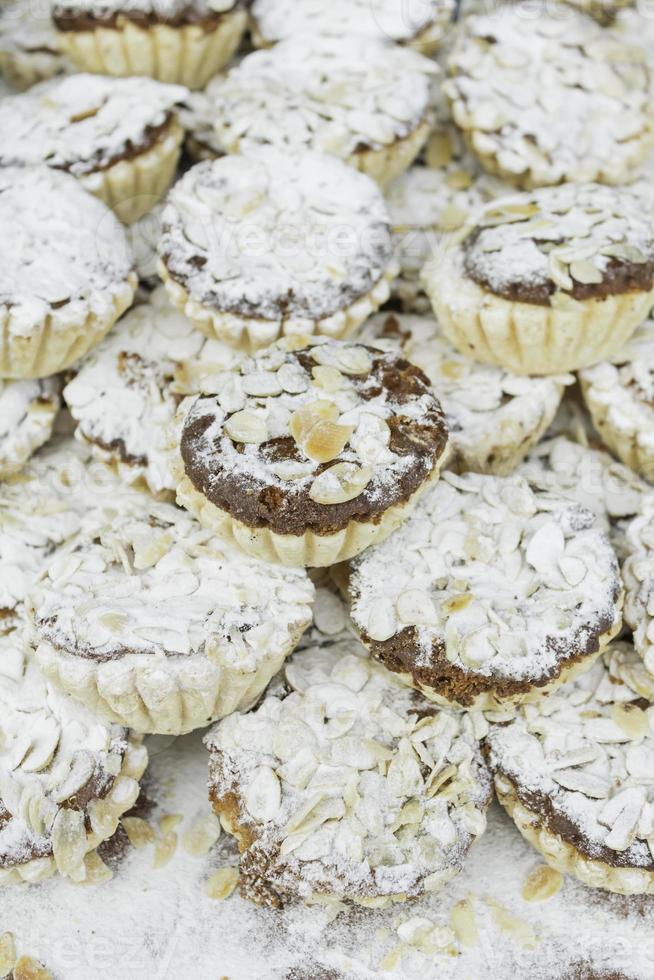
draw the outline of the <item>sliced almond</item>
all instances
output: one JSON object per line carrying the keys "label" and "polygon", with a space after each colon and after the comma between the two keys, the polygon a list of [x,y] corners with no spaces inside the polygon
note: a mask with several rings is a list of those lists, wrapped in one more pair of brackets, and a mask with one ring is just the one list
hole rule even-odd
{"label": "sliced almond", "polygon": [[70,809],[60,809],[55,818],[52,830],[52,843],[54,860],[60,874],[78,880],[84,879],[84,859],[87,849],[87,843],[84,816],[82,812]]}
{"label": "sliced almond", "polygon": [[16,961],[16,955],[15,936],[10,932],[5,932],[0,937],[0,977],[4,977],[11,973]]}
{"label": "sliced almond", "polygon": [[177,848],[178,837],[174,832],[168,832],[162,837],[156,840],[154,851],[153,868],[160,869],[168,864],[174,855]]}
{"label": "sliced almond", "polygon": [[321,420],[315,424],[302,444],[302,448],[306,455],[314,461],[322,463],[330,462],[338,456],[344,449],[353,431],[353,426],[342,425],[326,420]]}
{"label": "sliced almond", "polygon": [[525,901],[534,902],[545,901],[554,896],[561,888],[563,884],[563,875],[558,871],[544,864],[534,869],[527,877],[522,890],[522,896]]}
{"label": "sliced almond", "polygon": [[478,942],[478,930],[475,909],[471,898],[466,898],[456,903],[452,908],[450,914],[450,924],[459,942],[462,946],[467,948],[474,947]]}
{"label": "sliced almond", "polygon": [[344,378],[341,372],[336,367],[327,365],[317,365],[312,368],[312,375],[315,385],[320,388],[329,393],[337,391],[342,387]]}
{"label": "sliced almond", "polygon": [[137,848],[143,848],[153,843],[156,838],[155,832],[151,825],[141,818],[137,817],[130,817],[126,816],[121,819],[121,823],[126,833],[131,844]]}
{"label": "sliced almond", "polygon": [[235,867],[226,867],[218,870],[210,876],[205,887],[205,891],[208,897],[215,900],[225,900],[233,893],[238,883],[239,877],[239,870]]}
{"label": "sliced almond", "polygon": [[44,967],[41,963],[32,957],[28,956],[21,956],[15,964],[13,975],[14,980],[54,980],[51,972]]}
{"label": "sliced almond", "polygon": [[302,445],[315,425],[322,420],[337,423],[340,414],[338,407],[333,401],[325,400],[317,400],[300,407],[292,414],[289,425],[290,433],[298,445]]}
{"label": "sliced almond", "polygon": [[372,478],[372,470],[367,467],[360,467],[353,463],[342,462],[334,465],[316,477],[309,491],[309,495],[315,502],[325,505],[333,505],[346,502],[358,496],[362,493]]}
{"label": "sliced almond", "polygon": [[182,838],[182,842],[184,849],[190,856],[199,857],[207,855],[220,836],[221,830],[220,822],[214,814],[207,814],[200,819],[196,821],[190,829],[185,832]]}
{"label": "sliced almond", "polygon": [[242,410],[230,416],[224,424],[224,432],[235,442],[245,444],[260,444],[268,439],[268,433],[265,421],[259,416],[246,410]]}

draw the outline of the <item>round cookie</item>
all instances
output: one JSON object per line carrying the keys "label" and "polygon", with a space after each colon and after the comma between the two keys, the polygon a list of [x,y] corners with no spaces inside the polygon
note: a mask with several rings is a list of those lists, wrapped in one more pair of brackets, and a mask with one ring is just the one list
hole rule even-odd
{"label": "round cookie", "polygon": [[99,75],[82,74],[52,79],[34,87],[27,92],[0,101],[0,128],[4,134],[0,154],[0,164],[21,166],[45,163],[76,176],[85,188],[113,208],[124,223],[131,223],[150,210],[166,192],[173,178],[179,157],[183,132],[176,116],[176,104],[187,94],[183,87],[163,85],[147,78],[116,79]]}
{"label": "round cookie", "polygon": [[11,0],[0,7],[0,72],[15,89],[22,90],[56,75],[70,71],[71,65],[61,52],[57,33],[53,28],[47,4],[45,12],[22,0]]}
{"label": "round cookie", "polygon": [[0,227],[12,230],[3,237],[0,252],[0,378],[44,378],[67,367],[100,341],[132,301],[136,283],[124,229],[103,203],[87,193],[72,176],[44,168],[0,168]]}
{"label": "round cookie", "polygon": [[623,573],[625,585],[625,621],[633,631],[635,648],[641,657],[648,672],[654,677],[654,495],[650,494],[642,499],[640,510],[627,529],[626,542],[628,556],[623,567]]}
{"label": "round cookie", "polygon": [[188,316],[206,335],[218,337],[236,347],[252,350],[269,344],[283,334],[304,335],[316,333],[337,337],[349,334],[389,297],[389,282],[396,273],[388,216],[382,196],[374,182],[331,157],[309,152],[289,157],[276,150],[260,150],[251,156],[229,157],[196,165],[172,188],[162,219],[162,235],[159,243],[160,271],[174,305]]}
{"label": "round cookie", "polygon": [[356,638],[346,631],[315,642],[293,656],[258,708],[247,715],[234,714],[217,725],[204,740],[210,752],[209,797],[226,830],[237,838],[241,852],[240,877],[242,894],[259,904],[277,907],[295,899],[329,904],[343,900],[374,909],[439,890],[461,870],[469,847],[484,832],[491,785],[477,742],[487,729],[480,714],[455,714],[436,707],[399,683],[391,674],[371,661]]}
{"label": "round cookie", "polygon": [[525,705],[509,724],[492,726],[487,740],[488,758],[494,772],[497,795],[522,835],[541,853],[549,865],[589,886],[623,894],[652,894],[654,890],[654,801],[651,776],[654,753],[653,711],[654,683],[629,643],[613,643],[594,667],[567,688],[534,705]]}
{"label": "round cookie", "polygon": [[150,76],[164,82],[181,83],[193,89],[200,89],[228,62],[238,47],[247,23],[246,5],[240,0],[54,0],[52,19],[59,33],[61,47],[81,70],[117,76]]}
{"label": "round cookie", "polygon": [[588,668],[621,626],[622,588],[615,554],[591,513],[565,499],[532,491],[524,479],[444,473],[439,484],[424,497],[412,516],[394,536],[353,561],[349,585],[353,621],[372,654],[403,680],[437,702],[492,711],[540,697]]}
{"label": "round cookie", "polygon": [[288,154],[310,149],[335,155],[384,186],[410,166],[425,142],[430,128],[431,80],[439,71],[434,62],[406,49],[361,36],[351,35],[342,37],[302,36],[282,42],[271,49],[252,52],[226,74],[211,81],[206,93],[213,106],[214,126],[220,145],[228,153],[239,153],[254,145],[273,145]]}
{"label": "round cookie", "polygon": [[193,324],[170,306],[164,289],[160,285],[146,301],[136,306],[125,315],[103,342],[76,365],[76,373],[63,390],[64,399],[77,425],[76,435],[93,446],[96,454],[102,459],[115,463],[122,478],[131,483],[143,479],[154,494],[176,488],[176,481],[171,472],[169,428],[173,421],[183,394],[191,382],[194,368],[204,362],[203,369],[217,371],[218,365],[208,352],[204,360],[204,347],[222,347],[222,370],[227,370],[238,355],[216,341],[210,341],[193,328]]}
{"label": "round cookie", "polygon": [[332,0],[328,5],[320,0],[254,0],[251,6],[252,32],[254,42],[259,46],[267,46],[297,35],[332,35],[336,37],[364,35],[409,46],[425,54],[433,53],[441,41],[454,12],[454,0],[388,0]]}
{"label": "round cookie", "polygon": [[18,619],[26,595],[53,551],[73,537],[79,530],[83,520],[90,507],[102,505],[103,500],[114,498],[116,482],[104,466],[100,471],[87,465],[83,451],[72,441],[57,442],[53,441],[34,456],[16,477],[0,483],[0,631],[7,629]]}
{"label": "round cookie", "polygon": [[617,462],[605,451],[575,442],[563,435],[544,440],[532,449],[529,455],[518,471],[535,489],[569,499],[594,513],[599,525],[608,536],[620,560],[629,552],[625,536],[630,521],[640,510],[644,498],[652,489],[629,468]]}
{"label": "round cookie", "polygon": [[524,188],[553,185],[566,181],[598,181],[611,184],[627,181],[651,147],[649,78],[645,50],[596,24],[592,19],[563,6],[558,8],[544,3],[517,4],[502,7],[487,16],[470,17],[464,22],[461,37],[447,63],[450,76],[443,88],[451,102],[454,119],[485,168]]}
{"label": "round cookie", "polygon": [[60,404],[60,386],[57,378],[48,378],[41,380],[4,381],[0,378],[0,481],[18,473],[36,450],[50,439]]}
{"label": "round cookie", "polygon": [[139,793],[139,781],[147,765],[147,754],[139,738],[121,727],[99,720],[93,713],[59,692],[46,681],[28,653],[19,630],[0,636],[0,884],[41,881],[57,872],[76,881],[88,880],[92,872],[88,854],[115,832],[120,816],[133,806]]}
{"label": "round cookie", "polygon": [[400,355],[382,352],[365,346],[332,341],[317,342],[304,348],[282,343],[243,362],[215,397],[199,397],[187,413],[181,435],[182,476],[176,499],[209,528],[259,558],[288,565],[327,566],[346,559],[388,536],[407,516],[430,481],[437,479],[447,442],[447,429],[439,404],[424,374]]}
{"label": "round cookie", "polygon": [[447,464],[449,469],[509,475],[542,436],[555,416],[565,387],[573,381],[572,376],[529,378],[517,376],[498,367],[479,364],[463,356],[446,340],[433,316],[381,312],[366,322],[359,337],[363,342],[389,350],[401,349],[404,356],[426,374],[438,396],[447,418],[450,440],[451,455]]}
{"label": "round cookie", "polygon": [[606,363],[599,364],[580,373],[581,390],[594,424],[606,445],[620,460],[647,479],[650,483],[654,483],[654,321],[650,318],[643,323],[627,343]]}
{"label": "round cookie", "polygon": [[451,236],[423,272],[424,285],[446,336],[462,353],[487,363],[498,364],[518,374],[548,374],[588,367],[617,353],[647,315],[654,299],[654,238],[651,215],[628,188],[570,184],[502,198],[483,207],[460,233]]}
{"label": "round cookie", "polygon": [[126,490],[106,505],[101,514],[90,514],[78,538],[57,552],[31,591],[27,604],[37,661],[49,681],[108,720],[148,733],[182,734],[254,703],[295,646],[310,619],[314,588],[304,571],[273,569],[220,545],[213,535],[178,508]]}

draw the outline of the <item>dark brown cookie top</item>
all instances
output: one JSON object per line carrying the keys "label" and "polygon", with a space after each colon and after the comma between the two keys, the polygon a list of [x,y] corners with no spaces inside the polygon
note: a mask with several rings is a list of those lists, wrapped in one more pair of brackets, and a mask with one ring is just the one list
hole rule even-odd
{"label": "dark brown cookie top", "polygon": [[652,224],[635,195],[627,189],[588,184],[548,188],[509,197],[490,203],[475,218],[461,246],[464,272],[479,286],[507,300],[542,305],[556,305],[559,294],[580,301],[637,291],[649,291],[654,283],[654,239]]}
{"label": "dark brown cookie top", "polygon": [[446,448],[447,430],[441,409],[424,373],[400,356],[355,344],[323,341],[295,350],[283,343],[244,362],[238,371],[230,373],[219,395],[199,398],[188,413],[181,437],[181,451],[187,477],[210,502],[251,527],[267,527],[281,534],[332,533],[343,529],[351,520],[375,521],[390,507],[408,499],[432,473]]}

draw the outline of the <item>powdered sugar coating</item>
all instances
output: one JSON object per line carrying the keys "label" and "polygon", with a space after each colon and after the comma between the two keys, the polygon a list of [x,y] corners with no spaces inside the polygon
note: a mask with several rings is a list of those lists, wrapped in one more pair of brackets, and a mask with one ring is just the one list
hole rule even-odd
{"label": "powdered sugar coating", "polygon": [[164,125],[176,105],[186,94],[187,90],[180,86],[166,85],[145,77],[115,78],[91,74],[76,74],[46,81],[24,93],[4,100],[0,103],[0,126],[4,134],[0,158],[3,165],[21,165],[46,163],[53,168],[64,169],[79,177],[104,169],[125,155],[132,155],[140,147],[149,148],[152,138],[149,132]]}
{"label": "powdered sugar coating", "polygon": [[644,50],[599,27],[594,21],[564,5],[553,8],[545,3],[506,5],[486,16],[468,17],[461,38],[447,64],[452,76],[443,86],[452,103],[455,122],[464,130],[476,154],[490,167],[527,186],[541,186],[565,181],[594,180],[611,183],[623,181],[645,156],[651,132],[648,116],[649,82]]}
{"label": "powdered sugar coating", "polygon": [[303,322],[328,319],[369,292],[392,261],[392,245],[384,201],[375,183],[330,157],[309,153],[290,158],[275,151],[261,151],[250,157],[229,157],[196,165],[174,186],[163,214],[159,250],[169,274],[184,285],[193,301],[223,312],[281,322],[289,319],[301,333]]}
{"label": "powdered sugar coating", "polygon": [[366,642],[383,653],[384,641],[409,634],[415,667],[428,669],[441,658],[470,675],[498,681],[541,683],[557,675],[564,661],[597,651],[599,636],[619,626],[620,581],[616,558],[605,535],[597,528],[592,514],[562,498],[532,491],[524,479],[471,475],[459,476],[446,472],[419,504],[414,514],[390,539],[354,560],[350,586],[353,620]]}
{"label": "powdered sugar coating", "polygon": [[625,534],[627,523],[638,513],[644,498],[651,490],[646,483],[631,470],[615,460],[606,452],[592,447],[578,444],[563,436],[543,440],[533,449],[518,471],[531,485],[541,491],[574,501],[595,514],[598,524],[609,536],[619,558],[624,558],[626,551]]}
{"label": "powdered sugar coating", "polygon": [[627,529],[626,544],[629,555],[623,569],[626,593],[625,606],[625,620],[634,632],[634,644],[650,675],[654,676],[654,493],[650,493],[642,502],[640,510]]}
{"label": "powdered sugar coating", "polygon": [[83,320],[89,313],[104,319],[112,314],[117,292],[131,295],[133,287],[128,283],[132,262],[124,230],[111,211],[100,201],[88,194],[73,177],[44,168],[17,169],[8,167],[0,169],[0,226],[12,229],[12,234],[3,238],[0,272],[0,303],[11,308],[9,329],[17,335],[27,335],[51,312],[56,330],[60,311],[52,308],[61,306],[62,327],[71,321]]}
{"label": "powdered sugar coating", "polygon": [[92,504],[99,505],[103,491],[108,492],[107,484],[111,483],[110,474],[101,474],[87,470],[83,453],[71,443],[49,445],[30,460],[23,472],[13,480],[0,483],[0,620],[13,618],[19,610],[27,592],[54,550],[77,533],[86,512]]}
{"label": "powdered sugar coating", "polygon": [[64,398],[78,426],[77,435],[97,446],[101,456],[108,456],[126,464],[126,470],[133,479],[143,476],[153,492],[175,488],[176,482],[170,471],[169,429],[181,398],[174,392],[175,374],[187,363],[200,359],[202,348],[212,345],[189,321],[170,306],[163,287],[159,287],[145,303],[138,305],[122,318],[102,344],[82,360],[75,376],[64,388]]}
{"label": "powdered sugar coating", "polygon": [[280,148],[311,149],[348,159],[362,147],[381,148],[407,136],[415,130],[428,113],[431,78],[439,71],[434,63],[414,52],[369,38],[352,35],[343,37],[301,37],[282,42],[269,50],[257,51],[247,56],[225,76],[214,79],[206,89],[214,107],[215,128],[221,143],[228,152],[238,152],[252,144],[271,144]]}
{"label": "powdered sugar coating", "polygon": [[[308,900],[317,895],[371,904],[437,890],[459,871],[470,845],[484,830],[490,783],[476,741],[487,729],[481,716],[449,714],[417,697],[369,659],[358,641],[347,631],[297,653],[286,665],[284,679],[253,713],[232,716],[215,727],[205,740],[210,752],[210,793],[218,811],[225,796],[231,831],[252,842],[240,859],[246,894],[261,903],[299,897]],[[233,793],[237,800],[237,816],[228,803]]]}
{"label": "powdered sugar coating", "polygon": [[191,21],[203,16],[228,12],[240,5],[241,0],[56,0],[54,12],[58,15],[69,13],[77,16],[83,14],[94,16],[101,20],[112,15],[122,14],[149,15],[164,22],[188,15]]}
{"label": "powdered sugar coating", "polygon": [[50,437],[60,404],[60,386],[57,378],[48,378],[41,380],[31,380],[13,381],[0,379],[0,478],[4,478],[19,471],[35,450],[45,443]]}
{"label": "powdered sugar coating", "polygon": [[[333,341],[318,341],[298,351],[283,342],[245,361],[227,379],[214,398],[198,398],[186,417],[181,449],[187,472],[202,483],[204,492],[235,497],[225,487],[236,486],[251,499],[264,499],[267,488],[276,488],[287,501],[280,514],[288,521],[301,503],[314,509],[329,526],[335,518],[329,507],[356,498],[363,508],[380,513],[396,498],[405,479],[423,481],[437,463],[445,430],[440,406],[423,378],[411,378],[413,386],[402,392],[399,384],[406,361],[364,346]],[[346,470],[345,486],[353,483],[351,494],[343,496],[339,473]],[[386,384],[386,375],[394,378],[396,386]]]}
{"label": "powdered sugar coating", "polygon": [[514,375],[498,367],[478,363],[463,356],[445,339],[435,318],[408,314],[382,314],[371,317],[362,330],[361,340],[384,349],[402,349],[404,356],[423,370],[437,392],[448,421],[451,444],[455,457],[450,466],[481,472],[509,473],[540,437],[555,416],[565,386],[573,382],[571,375],[532,378]]}
{"label": "powdered sugar coating", "polygon": [[497,295],[508,295],[515,290],[533,291],[535,302],[552,302],[548,298],[556,291],[569,294],[579,287],[592,287],[607,282],[611,292],[611,272],[622,265],[649,267],[654,259],[654,237],[649,213],[628,187],[619,189],[593,184],[577,185],[569,184],[504,198],[489,204],[471,219],[468,235],[463,244],[465,271],[477,282]]}
{"label": "powdered sugar coating", "polygon": [[[56,822],[60,812],[73,802],[73,810],[86,811],[90,801],[105,796],[120,773],[124,755],[128,750],[128,734],[125,729],[104,722],[88,710],[54,689],[42,676],[24,642],[20,630],[0,636],[0,837],[0,868],[4,870],[31,860],[52,855],[54,841],[55,859],[61,861],[62,854],[57,852]],[[75,797],[81,790],[90,797],[85,805],[75,804]]]}
{"label": "powdered sugar coating", "polygon": [[513,781],[519,796],[549,829],[556,833],[555,817],[566,821],[572,844],[585,856],[622,867],[654,869],[654,797],[651,775],[654,758],[654,716],[652,707],[642,703],[654,700],[654,684],[630,644],[621,642],[612,644],[600,661],[568,687],[535,705],[524,705],[516,719],[506,726],[492,726],[488,741],[491,764],[500,782]]}
{"label": "powdered sugar coating", "polygon": [[32,4],[26,4],[21,0],[12,0],[3,5],[0,15],[0,70],[17,82],[46,79],[70,69],[70,65],[60,51],[58,35],[53,26],[50,15],[50,3],[45,3],[40,10]]}
{"label": "powdered sugar coating", "polygon": [[199,657],[224,665],[237,666],[244,672],[255,669],[259,661],[287,648],[290,636],[300,633],[309,620],[314,588],[303,570],[274,569],[223,548],[184,511],[127,490],[113,501],[114,521],[95,513],[86,521],[83,535],[57,554],[29,596],[37,639],[69,654],[102,662],[135,654],[154,658]]}
{"label": "powdered sugar coating", "polygon": [[613,449],[624,461],[636,466],[650,482],[654,482],[654,320],[648,319],[637,330],[630,340],[610,362],[604,362],[579,373],[584,396],[596,424]]}
{"label": "powdered sugar coating", "polygon": [[454,10],[453,0],[359,0],[333,0],[328,6],[320,0],[254,0],[251,11],[258,34],[267,43],[274,43],[299,34],[330,34],[340,37],[357,34],[403,43],[410,43],[426,30],[434,34],[434,42],[442,33]]}

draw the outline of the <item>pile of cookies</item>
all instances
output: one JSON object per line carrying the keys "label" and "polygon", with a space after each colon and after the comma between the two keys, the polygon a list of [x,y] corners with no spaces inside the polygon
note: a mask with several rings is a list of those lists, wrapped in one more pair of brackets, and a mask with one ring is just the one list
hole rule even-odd
{"label": "pile of cookies", "polygon": [[58,0],[40,21],[16,0],[0,8],[0,69],[12,89],[0,98],[0,459],[0,884],[63,875],[76,882],[104,880],[110,873],[96,851],[134,806],[147,765],[147,735],[207,731],[210,806],[239,845],[241,894],[275,909],[296,900],[377,908],[439,890],[461,869],[494,796],[549,865],[592,886],[627,894],[654,893],[654,230],[652,95],[646,21],[622,3],[516,4],[454,12],[450,0],[404,4],[396,0],[252,0]]}

